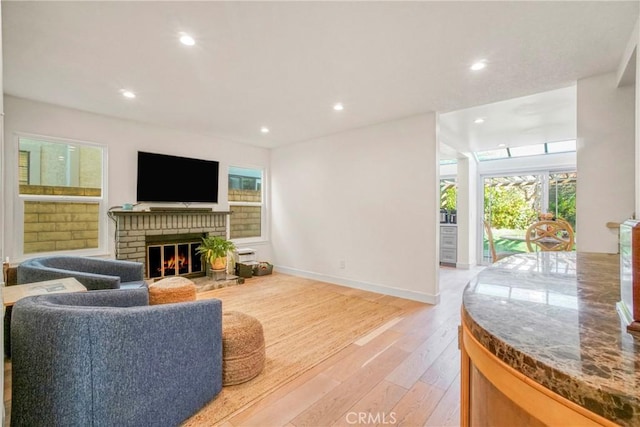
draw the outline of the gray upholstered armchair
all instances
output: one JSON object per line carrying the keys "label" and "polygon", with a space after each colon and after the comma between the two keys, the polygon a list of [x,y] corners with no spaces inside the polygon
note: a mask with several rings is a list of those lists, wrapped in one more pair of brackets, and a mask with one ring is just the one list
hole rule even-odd
{"label": "gray upholstered armchair", "polygon": [[181,303],[148,306],[148,288],[130,290],[109,290],[81,293],[57,294],[28,297],[18,301],[14,306],[11,333],[13,354],[12,365],[12,393],[11,426],[177,426],[216,396],[221,389],[222,375],[221,302],[215,299]]}
{"label": "gray upholstered armchair", "polygon": [[26,260],[17,267],[17,280],[19,284],[58,279],[68,277],[74,277],[89,290],[144,287],[144,268],[142,263],[118,260],[75,256],[47,256]]}

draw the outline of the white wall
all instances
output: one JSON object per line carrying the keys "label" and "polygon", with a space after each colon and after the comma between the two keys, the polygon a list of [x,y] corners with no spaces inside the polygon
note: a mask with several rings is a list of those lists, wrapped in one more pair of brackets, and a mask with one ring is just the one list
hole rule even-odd
{"label": "white wall", "polygon": [[272,241],[276,264],[279,270],[350,286],[433,303],[438,301],[437,223],[439,200],[439,189],[435,114],[425,114],[330,136],[273,150],[271,159],[272,177]]}
{"label": "white wall", "polygon": [[481,227],[480,222],[482,218],[478,218],[478,205],[479,201],[477,196],[478,180],[477,164],[474,157],[470,156],[469,158],[458,158],[458,168],[457,181],[458,185],[457,202],[457,267],[468,269],[478,263],[477,256],[478,251],[477,244],[478,227]]}
{"label": "white wall", "polygon": [[[219,203],[214,210],[228,210],[226,173],[228,165],[269,168],[269,150],[226,141],[211,137],[113,118],[9,96],[5,96],[5,161],[4,168],[6,177],[16,177],[17,151],[16,132],[104,144],[108,147],[108,160],[107,206],[116,206],[136,201],[137,150],[146,151],[216,160],[220,162],[220,186]],[[14,222],[13,199],[16,189],[15,180],[9,179],[4,186],[7,197],[4,211],[7,225]],[[7,256],[15,256],[16,241],[21,237],[13,234],[13,227],[5,227],[3,236]],[[262,244],[250,244],[257,251],[258,259],[271,260],[270,244]],[[109,220],[109,247],[113,251],[113,226]]]}
{"label": "white wall", "polygon": [[635,204],[635,88],[631,86],[616,88],[616,73],[611,73],[579,80],[577,86],[577,136],[577,168],[578,172],[577,195],[577,250],[585,252],[618,253],[618,230],[606,228],[606,222],[621,222],[633,216]]}
{"label": "white wall", "polygon": [[[4,123],[4,104],[3,99],[0,99],[0,230],[5,230],[4,212],[5,204],[5,197],[4,188],[5,178],[4,174],[6,173],[4,167],[2,167],[4,159],[4,135],[3,131]],[[0,401],[2,404],[1,425],[4,426],[5,422],[4,387],[0,391]],[[0,237],[0,262],[5,260],[6,256],[3,239]],[[2,70],[2,37],[1,24],[2,20],[0,15],[0,70]],[[3,88],[3,74],[0,72],[0,93],[4,93]],[[0,342],[4,344],[4,327],[0,332]],[[4,368],[0,374],[0,384],[4,384]],[[5,310],[3,303],[2,313],[2,317],[4,320]],[[2,279],[0,282],[5,283]]]}

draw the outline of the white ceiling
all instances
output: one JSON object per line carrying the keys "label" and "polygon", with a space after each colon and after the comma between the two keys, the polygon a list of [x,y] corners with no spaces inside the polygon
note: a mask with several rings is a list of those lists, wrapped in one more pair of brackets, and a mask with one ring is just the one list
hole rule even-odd
{"label": "white ceiling", "polygon": [[[460,153],[487,150],[497,148],[503,143],[505,147],[510,147],[576,139],[577,125],[577,100],[576,85],[554,90],[456,111],[439,115],[440,142],[453,149],[454,155],[444,149],[441,158],[455,158]],[[483,123],[475,123],[475,119],[484,119]]]}
{"label": "white ceiling", "polygon": [[[616,70],[638,15],[638,2],[186,2],[112,2],[2,1],[4,88],[7,94],[122,118],[157,124],[265,147],[274,147],[429,111],[448,112],[571,86],[577,79]],[[192,34],[198,43],[189,49],[178,42],[177,35],[181,30]],[[487,69],[472,73],[468,66],[480,59],[487,59]],[[137,93],[135,100],[124,99],[119,92],[124,87]],[[346,105],[343,112],[333,111],[331,107],[338,100]],[[540,124],[526,122],[525,131],[536,132]],[[263,136],[259,127],[268,126],[272,132]]]}

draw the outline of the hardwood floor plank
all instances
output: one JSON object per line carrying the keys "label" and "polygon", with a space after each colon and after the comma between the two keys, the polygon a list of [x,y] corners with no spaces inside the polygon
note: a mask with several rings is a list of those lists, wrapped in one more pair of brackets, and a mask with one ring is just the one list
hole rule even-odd
{"label": "hardwood floor plank", "polygon": [[254,416],[254,414],[264,410],[272,405],[276,405],[279,400],[283,399],[287,399],[289,394],[296,393],[299,388],[312,379],[321,374],[344,358],[356,351],[362,347],[352,344],[314,367],[288,383],[279,388],[251,406],[232,416],[231,419],[232,423],[242,423],[244,420]]}
{"label": "hardwood floor plank", "polygon": [[294,419],[291,423],[298,427],[308,426],[312,427],[332,425],[352,406],[364,395],[368,393],[397,365],[399,361],[407,357],[407,353],[397,349],[390,347],[370,363],[359,370]]}
{"label": "hardwood floor plank", "polygon": [[[403,319],[402,317],[397,317],[382,325],[356,341],[355,342],[356,345],[362,346],[366,344],[387,330],[393,327],[397,323]],[[397,334],[398,336],[401,334]]]}
{"label": "hardwood floor plank", "polygon": [[419,380],[391,411],[394,415],[396,422],[395,426],[421,426],[425,424],[443,396],[445,392],[439,388],[425,384]]}
{"label": "hardwood floor plank", "polygon": [[326,374],[339,381],[344,381],[358,372],[366,362],[395,343],[402,336],[394,331],[386,330],[379,335],[347,356],[338,361],[332,366],[326,370]]}
{"label": "hardwood floor plank", "polygon": [[338,386],[340,382],[333,379],[324,374],[319,374],[302,384],[302,385],[274,403],[254,412],[250,417],[240,416],[235,417],[230,420],[233,426],[254,426],[258,427],[267,426],[279,426],[287,424],[302,412],[322,398],[326,394]]}
{"label": "hardwood floor plank", "polygon": [[452,341],[444,351],[420,378],[421,382],[441,388],[443,390],[447,390],[460,371],[460,351],[458,348],[458,342],[457,339]]}
{"label": "hardwood floor plank", "polygon": [[383,418],[390,420],[391,416],[391,412],[394,407],[408,391],[400,386],[386,381],[382,381],[361,399],[357,402],[332,425],[335,427],[348,427],[357,424],[358,426],[367,425],[376,425],[378,421]]}
{"label": "hardwood floor plank", "polygon": [[[435,316],[431,315],[429,317],[417,316],[408,323],[403,326],[403,337],[396,342],[396,347],[405,351],[414,352],[429,338],[441,328],[445,323],[453,321],[458,323],[459,319],[459,314],[452,312],[444,319],[439,320]],[[392,330],[397,331],[398,328],[392,326]]]}
{"label": "hardwood floor plank", "polygon": [[413,386],[452,341],[457,340],[458,328],[458,323],[451,322],[443,324],[440,328],[402,362],[385,378],[389,381],[408,389],[412,388]]}
{"label": "hardwood floor plank", "polygon": [[435,427],[458,427],[460,423],[460,375],[458,374],[451,384],[451,385],[430,416],[425,425]]}

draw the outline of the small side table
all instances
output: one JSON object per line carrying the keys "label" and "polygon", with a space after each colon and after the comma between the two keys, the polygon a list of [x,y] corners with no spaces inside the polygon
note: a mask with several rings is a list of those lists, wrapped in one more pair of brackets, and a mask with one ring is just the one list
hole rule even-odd
{"label": "small side table", "polygon": [[5,307],[13,306],[19,299],[29,296],[38,295],[58,293],[85,292],[88,290],[76,279],[71,277],[68,278],[51,280],[19,285],[7,286],[2,289],[2,293],[3,303]]}
{"label": "small side table", "polygon": [[6,357],[11,357],[10,332],[10,323],[12,306],[20,299],[28,296],[58,293],[85,292],[88,290],[76,278],[71,277],[60,279],[37,282],[27,284],[6,286],[2,287],[2,298],[5,309],[4,324],[4,352]]}

